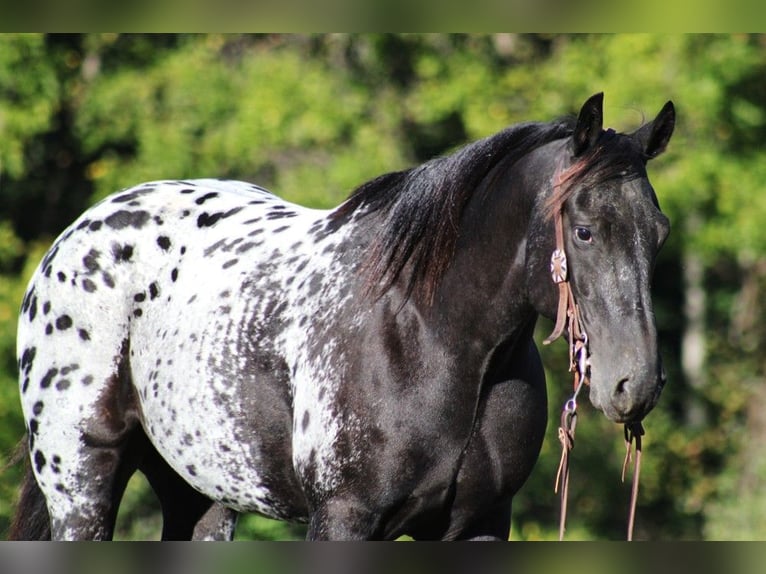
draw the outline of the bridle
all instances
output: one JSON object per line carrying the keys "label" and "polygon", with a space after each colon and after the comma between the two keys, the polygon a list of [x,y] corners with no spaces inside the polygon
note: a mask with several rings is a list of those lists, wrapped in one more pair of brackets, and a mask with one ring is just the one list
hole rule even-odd
{"label": "bridle", "polygon": [[[556,246],[551,256],[550,269],[552,278],[559,290],[559,298],[556,323],[553,332],[542,342],[547,345],[561,337],[566,326],[569,346],[569,371],[574,373],[574,391],[572,397],[564,405],[558,430],[558,437],[562,447],[562,451],[554,491],[560,494],[561,505],[559,527],[559,540],[563,540],[566,522],[569,475],[569,454],[574,446],[574,439],[577,420],[577,397],[583,385],[590,384],[590,373],[588,337],[583,327],[579,308],[575,300],[569,279],[563,232],[563,205],[554,212],[554,220]],[[627,535],[628,542],[632,540],[639,481],[642,446],[642,437],[645,433],[641,422],[626,424],[624,428],[626,453],[622,469],[622,481],[624,482],[626,470],[633,457],[634,464]],[[635,439],[635,457],[631,454]]]}

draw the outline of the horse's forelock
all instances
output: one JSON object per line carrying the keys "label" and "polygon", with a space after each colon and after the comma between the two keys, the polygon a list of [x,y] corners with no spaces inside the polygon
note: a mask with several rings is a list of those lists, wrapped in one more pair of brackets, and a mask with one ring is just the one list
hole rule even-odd
{"label": "horse's forelock", "polygon": [[552,219],[579,187],[593,187],[612,179],[630,179],[638,175],[635,168],[643,159],[630,139],[622,134],[618,134],[613,130],[609,129],[604,131],[596,144],[568,167],[555,169],[552,179],[552,192],[543,205],[545,218]]}

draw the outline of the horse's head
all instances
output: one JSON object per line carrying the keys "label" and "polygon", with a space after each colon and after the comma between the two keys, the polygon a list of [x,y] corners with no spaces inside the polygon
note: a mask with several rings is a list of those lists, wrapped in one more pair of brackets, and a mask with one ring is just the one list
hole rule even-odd
{"label": "horse's head", "polygon": [[675,118],[674,106],[669,101],[655,119],[632,134],[620,134],[602,128],[602,94],[596,94],[584,104],[571,137],[558,147],[550,193],[540,200],[535,217],[538,225],[545,230],[545,240],[529,243],[528,263],[531,267],[529,292],[538,312],[555,319],[558,311],[559,293],[549,273],[550,254],[555,246],[556,219],[560,220],[560,238],[567,260],[569,285],[579,312],[589,348],[590,401],[610,419],[617,422],[639,422],[655,405],[665,382],[665,375],[659,354],[650,287],[655,258],[669,232],[669,220],[662,214],[645,170],[646,162],[663,152],[672,134]]}

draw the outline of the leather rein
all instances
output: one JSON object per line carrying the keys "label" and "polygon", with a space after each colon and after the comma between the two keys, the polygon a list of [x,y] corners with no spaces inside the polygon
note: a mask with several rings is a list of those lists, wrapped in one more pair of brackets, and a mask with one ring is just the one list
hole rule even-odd
{"label": "leather rein", "polygon": [[[572,397],[564,405],[558,430],[558,436],[562,449],[554,491],[560,495],[559,540],[563,540],[566,527],[566,522],[569,476],[569,455],[573,448],[577,418],[577,397],[583,385],[590,384],[590,373],[588,337],[583,328],[579,308],[575,300],[568,274],[563,231],[563,206],[554,213],[554,223],[556,239],[556,247],[551,257],[550,268],[552,278],[559,290],[559,298],[556,323],[553,331],[542,343],[548,345],[561,336],[566,328],[569,347],[569,371],[574,373],[574,391]],[[642,437],[645,433],[641,422],[626,424],[624,428],[626,453],[622,469],[622,479],[624,483],[626,470],[632,459],[634,464],[627,534],[627,540],[632,541],[641,463]],[[632,454],[635,440],[635,456]]]}

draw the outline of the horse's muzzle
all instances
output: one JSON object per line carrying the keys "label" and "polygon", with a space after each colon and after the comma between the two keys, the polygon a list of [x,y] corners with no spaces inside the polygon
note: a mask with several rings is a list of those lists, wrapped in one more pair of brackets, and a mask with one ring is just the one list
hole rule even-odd
{"label": "horse's muzzle", "polygon": [[635,368],[620,376],[608,376],[603,378],[598,376],[598,368],[594,369],[590,390],[590,399],[592,404],[604,413],[607,418],[616,423],[636,423],[642,421],[657,403],[667,380],[665,371],[660,360],[655,368]]}

